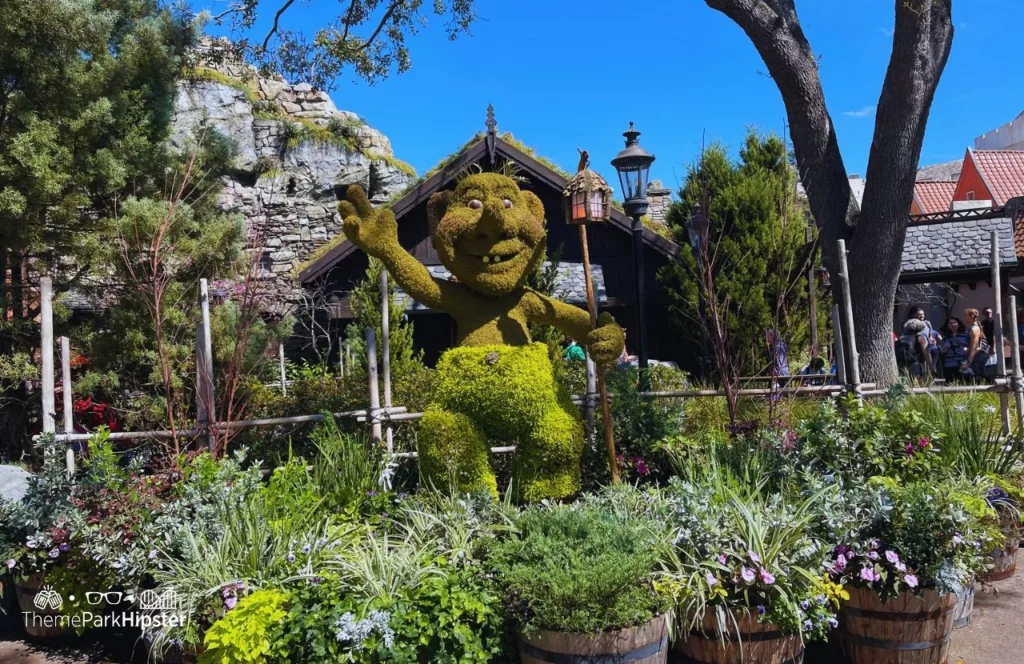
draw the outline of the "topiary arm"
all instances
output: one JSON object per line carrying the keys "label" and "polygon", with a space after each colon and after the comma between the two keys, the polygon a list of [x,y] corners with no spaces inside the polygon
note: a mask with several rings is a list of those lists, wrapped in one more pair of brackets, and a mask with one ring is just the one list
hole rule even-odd
{"label": "topiary arm", "polygon": [[606,312],[599,315],[597,328],[592,328],[589,314],[586,310],[560,301],[533,290],[529,289],[523,299],[527,317],[530,322],[554,326],[580,343],[585,345],[594,361],[603,367],[613,364],[622,353],[625,343],[623,331],[610,314]]}
{"label": "topiary arm", "polygon": [[401,246],[398,237],[397,221],[391,209],[374,209],[360,185],[351,185],[346,192],[346,200],[339,203],[339,212],[343,222],[343,231],[350,241],[369,255],[380,259],[393,279],[408,295],[421,304],[434,309],[449,311],[449,307],[444,306],[457,294],[450,292],[455,286],[435,279],[427,268]]}

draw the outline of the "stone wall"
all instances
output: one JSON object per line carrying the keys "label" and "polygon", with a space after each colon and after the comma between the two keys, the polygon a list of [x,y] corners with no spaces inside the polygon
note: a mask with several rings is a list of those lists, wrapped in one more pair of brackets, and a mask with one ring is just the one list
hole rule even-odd
{"label": "stone wall", "polygon": [[[414,179],[397,164],[388,138],[362,121],[355,113],[338,109],[328,94],[303,83],[291,85],[279,78],[260,78],[253,68],[230,58],[226,42],[207,39],[198,46],[196,75],[178,85],[170,143],[183,150],[198,133],[212,128],[230,138],[236,147],[235,173],[225,179],[220,203],[223,209],[243,215],[249,241],[261,254],[261,281],[272,290],[276,309],[283,312],[294,307],[302,290],[295,277],[296,267],[340,232],[341,224],[336,211],[338,194],[351,184],[362,185],[374,203],[383,203]],[[291,136],[306,136],[319,127],[341,136],[343,140],[308,139],[288,141]]]}

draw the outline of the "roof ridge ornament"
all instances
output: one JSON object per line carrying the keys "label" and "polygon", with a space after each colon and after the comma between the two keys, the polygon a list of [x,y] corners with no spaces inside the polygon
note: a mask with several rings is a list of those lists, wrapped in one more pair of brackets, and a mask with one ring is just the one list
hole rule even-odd
{"label": "roof ridge ornament", "polygon": [[487,109],[487,117],[485,123],[487,130],[485,138],[487,149],[489,165],[493,171],[496,167],[496,150],[497,128],[497,123],[495,118],[493,105],[489,103]]}

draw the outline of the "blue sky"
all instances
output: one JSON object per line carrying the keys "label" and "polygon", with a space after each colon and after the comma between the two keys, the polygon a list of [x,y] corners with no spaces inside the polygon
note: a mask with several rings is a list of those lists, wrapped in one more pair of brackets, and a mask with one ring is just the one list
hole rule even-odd
{"label": "blue sky", "polygon": [[[590,151],[593,166],[613,180],[609,161],[622,146],[621,133],[632,119],[642,132],[641,143],[658,157],[651,174],[673,188],[699,153],[702,141],[721,140],[735,151],[749,127],[782,133],[786,117],[779,93],[752,45],[736,25],[698,0],[653,1],[565,0],[476,0],[478,19],[469,35],[449,43],[438,19],[410,40],[413,69],[371,87],[349,74],[338,80],[332,95],[339,108],[353,111],[390,137],[397,156],[423,172],[483,128],[487,103],[494,103],[500,131],[508,131],[569,171],[577,163],[577,145]],[[1008,36],[1007,25],[1020,24],[1024,11],[1019,0],[954,0],[955,38],[950,58],[933,107],[922,154],[922,165],[960,158],[976,136],[1012,119],[1024,109],[1024,78],[1019,41]],[[894,17],[893,0],[797,0],[804,29],[820,57],[824,88],[849,173],[865,173],[873,126],[873,112],[888,61]],[[310,33],[334,18],[345,4],[336,0],[300,0],[285,15],[285,26]],[[225,0],[192,0],[193,7],[223,11]],[[262,30],[268,24],[277,0],[263,0]]]}

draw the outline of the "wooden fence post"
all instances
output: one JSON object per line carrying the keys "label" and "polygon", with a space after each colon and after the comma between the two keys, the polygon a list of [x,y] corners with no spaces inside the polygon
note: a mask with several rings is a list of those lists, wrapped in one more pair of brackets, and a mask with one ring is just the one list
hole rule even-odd
{"label": "wooden fence post", "polygon": [[855,396],[859,405],[863,405],[859,367],[859,357],[856,346],[856,339],[852,306],[852,299],[850,289],[849,272],[845,242],[842,238],[838,242],[838,250],[840,266],[840,282],[842,294],[843,319],[845,323],[844,335],[849,353],[845,356],[846,362],[847,376],[849,380],[850,389]]}
{"label": "wooden fence post", "polygon": [[370,405],[367,415],[369,420],[372,424],[371,431],[374,442],[378,443],[382,440],[380,418],[380,396],[378,386],[378,375],[376,353],[376,344],[375,333],[373,327],[367,327],[365,331],[369,388]]}
{"label": "wooden fence post", "polygon": [[832,306],[832,315],[834,338],[834,354],[837,372],[837,380],[840,385],[847,385],[845,361],[844,340],[843,336],[840,309],[838,304]]}
{"label": "wooden fence post", "polygon": [[[389,309],[388,278],[387,270],[382,268],[380,275],[382,330],[381,350],[382,354],[384,398],[384,409],[390,416],[390,409],[392,405],[392,395],[390,361]],[[393,454],[393,430],[389,423],[386,429],[385,435],[386,449],[388,455]]]}
{"label": "wooden fence post", "polygon": [[1016,413],[1016,427],[1018,435],[1024,432],[1024,385],[1022,385],[1022,377],[1020,351],[1020,339],[1017,314],[1016,296],[1009,296],[1011,339],[1011,356],[1013,372],[1011,382],[1014,394]]}
{"label": "wooden fence post", "polygon": [[[63,427],[66,434],[74,433],[73,414],[73,404],[70,357],[70,342],[67,336],[60,337],[61,351],[62,373],[63,421]],[[68,440],[65,454],[67,471],[70,477],[75,474],[75,454],[72,444]]]}
{"label": "wooden fence post", "polygon": [[41,389],[42,411],[42,429],[44,433],[56,433],[55,416],[55,377],[53,325],[52,298],[52,281],[50,277],[41,277],[40,282],[41,353]]}
{"label": "wooden fence post", "polygon": [[596,364],[591,357],[589,351],[586,353],[586,385],[584,399],[584,409],[588,440],[592,443],[595,439],[596,430],[595,411],[595,407],[598,398],[597,391],[597,369]]}
{"label": "wooden fence post", "polygon": [[212,434],[212,428],[216,421],[214,376],[213,371],[212,346],[209,304],[208,280],[203,277],[200,281],[200,296],[201,318],[197,332],[196,366],[197,374],[197,416],[200,432],[200,437],[205,439],[205,444],[211,452],[215,451],[215,438]]}
{"label": "wooden fence post", "polygon": [[346,374],[345,373],[346,366],[345,359],[345,347],[340,337],[339,338],[339,371],[342,378],[344,378]]}
{"label": "wooden fence post", "polygon": [[284,343],[279,343],[279,353],[278,351],[279,361],[280,383],[282,394],[282,396],[287,396],[287,381]]}
{"label": "wooden fence post", "polygon": [[[991,256],[992,282],[994,302],[994,336],[996,360],[996,373],[997,377],[1005,378],[1006,372],[1005,353],[1003,343],[1004,335],[1002,311],[1002,299],[1001,276],[998,233],[994,229],[991,233]],[[1003,390],[999,395],[1000,401],[1003,435],[1009,434],[1010,428],[1009,401],[1008,394]]]}

